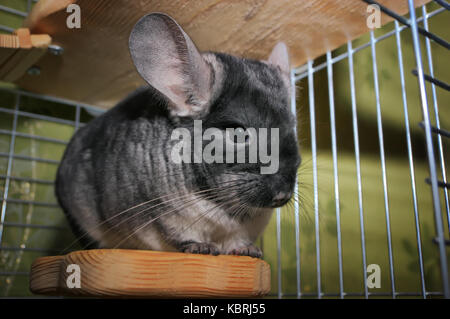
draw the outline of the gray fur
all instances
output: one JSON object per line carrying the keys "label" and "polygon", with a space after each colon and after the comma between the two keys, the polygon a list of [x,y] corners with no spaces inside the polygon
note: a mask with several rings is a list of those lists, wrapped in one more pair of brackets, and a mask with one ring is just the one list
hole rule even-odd
{"label": "gray fur", "polygon": [[[274,208],[285,204],[292,194],[300,158],[294,129],[296,122],[289,109],[289,87],[285,79],[286,61],[276,62],[283,58],[285,47],[279,48],[268,62],[248,60],[218,53],[199,53],[187,35],[170,17],[162,14],[150,14],[139,21],[130,37],[130,52],[138,71],[151,85],[138,90],[116,106],[76,132],[67,148],[57,173],[56,194],[77,236],[85,247],[145,249],[215,254],[242,254],[260,258],[261,252],[253,244],[268,223]],[[280,131],[280,170],[274,175],[259,175],[260,164],[176,164],[169,159],[174,142],[170,138],[173,129],[182,127],[192,131],[194,119],[201,119],[205,128],[231,125],[259,128],[277,127]],[[164,60],[170,54],[171,64]]]}

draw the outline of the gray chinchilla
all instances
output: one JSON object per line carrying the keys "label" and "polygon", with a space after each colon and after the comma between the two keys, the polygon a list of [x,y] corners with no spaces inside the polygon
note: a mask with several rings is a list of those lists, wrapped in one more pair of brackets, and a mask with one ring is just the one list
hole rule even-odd
{"label": "gray chinchilla", "polygon": [[[297,137],[295,132],[296,120],[290,110],[290,70],[287,48],[282,42],[276,45],[266,62],[240,58],[221,53],[200,53],[189,37],[175,21],[165,14],[154,13],[145,16],[138,21],[131,33],[129,41],[130,54],[137,70],[149,85],[136,91],[109,111],[96,118],[76,132],[66,150],[57,173],[56,195],[79,241],[87,248],[119,248],[144,249],[209,254],[234,254],[261,257],[261,251],[252,244],[266,227],[274,208],[286,204],[292,197],[300,158]],[[199,135],[195,128],[201,122],[201,148],[205,151],[209,140],[217,139],[215,148],[208,148],[215,161],[195,160],[197,146],[183,140],[185,148],[180,151],[178,159],[174,158],[174,146],[180,146],[180,139],[174,139],[174,132],[189,132],[194,139]],[[251,144],[275,156],[270,159],[277,164],[274,171],[262,174],[262,169],[272,164],[260,152],[252,161]],[[244,160],[229,161],[227,156],[237,154],[239,147],[246,151]],[[270,132],[270,137],[262,138],[263,127]],[[205,140],[205,132],[216,132]],[[222,152],[231,144],[231,152]],[[179,161],[182,152],[184,160]]]}

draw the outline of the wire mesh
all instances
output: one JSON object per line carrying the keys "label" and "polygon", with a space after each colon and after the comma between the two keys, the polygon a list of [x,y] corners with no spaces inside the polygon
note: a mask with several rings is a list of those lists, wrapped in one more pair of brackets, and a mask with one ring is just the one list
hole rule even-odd
{"label": "wire mesh", "polygon": [[[359,209],[363,272],[363,276],[367,279],[367,265],[363,202],[359,142],[359,135],[353,60],[354,54],[367,48],[371,48],[373,75],[373,86],[375,97],[380,162],[381,166],[385,214],[386,218],[387,252],[389,260],[390,293],[377,294],[394,298],[401,296],[420,296],[424,298],[431,295],[443,295],[448,298],[448,267],[446,262],[445,239],[441,223],[443,215],[435,208],[439,206],[439,192],[434,193],[435,220],[437,229],[442,229],[437,232],[439,246],[439,256],[442,279],[442,292],[433,292],[427,291],[425,281],[421,231],[420,227],[413,155],[407,99],[400,33],[410,25],[402,26],[395,20],[395,29],[377,37],[371,32],[369,41],[359,46],[354,49],[350,41],[347,46],[347,51],[334,57],[328,52],[325,61],[314,66],[314,62],[310,61],[307,65],[296,69],[295,80],[300,81],[307,77],[309,89],[309,113],[311,124],[311,145],[313,172],[316,245],[317,288],[317,297],[330,296],[342,297],[347,296],[374,296],[378,293],[368,292],[367,281],[363,281],[364,289],[363,293],[349,293],[342,291],[342,245],[340,237],[339,220],[340,211],[339,198],[339,181],[336,139],[335,114],[333,80],[333,65],[347,58],[349,66],[353,127],[354,149],[358,190],[358,203]],[[404,118],[410,175],[418,259],[420,279],[420,292],[414,293],[399,292],[396,288],[396,276],[394,266],[393,250],[391,234],[391,224],[387,170],[383,131],[383,117],[381,111],[381,105],[376,50],[376,44],[393,36],[395,35],[397,47],[398,65],[400,73],[401,93],[403,102]],[[328,79],[329,102],[331,122],[331,143],[333,163],[335,199],[335,208],[337,225],[339,292],[331,294],[324,294],[321,290],[321,262],[319,220],[319,204],[317,150],[316,123],[314,101],[314,75],[323,69],[327,69]],[[430,39],[439,44],[445,45],[446,41],[429,32],[428,21],[434,15],[445,12],[446,8],[438,8],[429,14],[424,5],[422,9],[422,17],[417,19],[413,16],[412,21],[422,22],[424,27],[412,31],[426,36],[427,57],[430,73],[429,77],[432,84],[433,100],[435,107],[436,132],[440,132],[439,116],[437,108],[436,82],[433,73]],[[446,178],[444,149],[442,138],[438,133],[438,141],[439,159],[442,176],[442,185],[447,185]],[[443,186],[444,202],[448,204],[448,189]],[[430,160],[430,171],[436,172],[436,168],[432,164],[435,160]],[[311,295],[297,291],[297,296],[304,296]],[[431,140],[427,140],[427,147],[434,145]],[[371,4],[379,4],[374,1],[365,1]],[[400,22],[406,22],[405,18],[401,17]],[[446,207],[448,221],[448,208]]]}
{"label": "wire mesh", "polygon": [[[411,9],[411,19],[402,18],[389,29],[371,33],[366,38],[348,42],[346,46],[291,71],[292,84],[307,88],[303,97],[295,95],[295,88],[291,100],[293,111],[306,106],[298,116],[305,114],[308,121],[303,128],[299,121],[298,135],[307,131],[309,135],[302,151],[310,156],[310,169],[311,191],[305,195],[311,203],[309,213],[304,200],[299,198],[295,201],[290,221],[285,209],[277,209],[262,242],[264,253],[273,270],[273,283],[272,296],[280,298],[417,297],[448,296],[448,269],[445,242],[450,230],[444,231],[442,212],[446,212],[447,226],[450,222],[445,157],[445,142],[439,133],[434,142],[432,134],[444,129],[439,121],[438,94],[439,85],[433,67],[432,45],[446,41],[439,37],[425,38],[426,60],[429,72],[425,75],[418,34],[431,35],[429,20],[439,14],[448,14],[446,6],[430,11],[424,6],[420,9],[421,17],[415,18],[415,11]],[[59,161],[58,155],[47,157],[18,147],[18,139],[51,145],[62,151],[71,136],[62,137],[23,131],[17,126],[25,119],[58,125],[75,131],[91,118],[85,110],[95,111],[94,107],[62,99],[1,87],[0,92],[15,100],[10,106],[0,105],[1,122],[0,133],[4,148],[0,148],[0,169],[1,190],[0,241],[1,266],[0,271],[0,285],[6,287],[0,292],[8,296],[21,294],[21,290],[15,290],[12,281],[27,282],[29,262],[18,268],[6,263],[26,253],[33,257],[59,253],[63,249],[52,243],[15,242],[5,245],[5,232],[21,229],[22,233],[31,230],[69,234],[66,222],[50,223],[44,219],[37,223],[29,218],[7,219],[14,214],[13,205],[18,205],[23,210],[40,207],[51,210],[52,218],[64,218],[49,189],[44,195],[17,196],[11,190],[12,184],[53,186],[53,180],[28,174],[18,175],[14,167],[23,161],[36,170],[38,163],[56,168]],[[406,151],[403,160],[409,174],[408,185],[410,189],[412,229],[416,250],[412,252],[411,263],[414,267],[414,288],[403,289],[405,278],[399,269],[407,266],[397,252],[409,248],[396,246],[398,229],[402,226],[398,219],[397,198],[393,195],[398,186],[389,167],[390,148],[385,147],[386,140],[393,137],[386,133],[386,110],[383,106],[383,75],[377,62],[379,45],[392,39],[397,62],[404,130],[402,138]],[[367,158],[363,154],[366,150],[366,122],[361,120],[362,113],[358,87],[361,72],[355,59],[366,51],[370,61],[372,93],[375,112],[371,121],[377,134],[370,144],[377,149],[379,159],[377,179],[381,184],[380,202],[383,210],[385,230],[375,237],[373,228],[366,229],[374,218],[367,203],[372,195],[366,191],[369,186],[366,168]],[[427,149],[418,147],[412,114],[418,110],[418,101],[407,94],[408,82],[404,60],[405,32],[410,27],[414,45],[410,47],[416,55],[416,73],[419,80]],[[342,84],[336,81],[336,70],[343,62],[347,73],[348,107],[351,148],[354,165],[350,174],[341,166],[348,161],[342,158],[340,100]],[[426,152],[430,170],[437,244],[439,254],[430,254],[431,235],[423,225],[429,206],[424,205],[424,184],[416,175],[422,175],[422,156],[417,161],[417,148]],[[349,198],[344,185],[350,178],[353,182],[354,224],[360,247],[359,262],[348,257],[348,227],[343,228],[348,221],[349,204],[341,200]],[[387,275],[383,280],[383,287],[390,287],[380,290],[368,287],[368,265],[375,261],[374,254],[384,257]],[[70,115],[49,115],[39,111],[39,107],[29,107],[29,99],[43,103],[54,103],[71,108]],[[0,5],[0,11],[24,18],[36,1],[26,0],[26,12]],[[425,81],[430,82],[434,123],[428,117],[429,112]],[[357,266],[360,280],[354,284],[347,273],[354,262]],[[330,160],[327,169],[323,167],[324,144],[328,147]],[[329,191],[321,189],[324,184],[324,174],[328,174]],[[429,275],[437,269],[442,271],[437,281]],[[12,26],[0,25],[0,31],[13,32]],[[306,187],[300,179],[295,189],[300,192]],[[329,210],[323,203],[333,193]],[[384,245],[374,246],[373,239],[380,240]],[[325,97],[326,111],[320,107]],[[439,259],[439,266],[429,264]],[[437,149],[437,161],[433,158]],[[333,232],[335,237],[330,236],[327,232]],[[417,28],[420,22],[424,28]],[[325,134],[328,142],[323,142]],[[406,21],[409,25],[400,25]]]}
{"label": "wire mesh", "polygon": [[[448,273],[448,266],[446,252],[444,232],[442,223],[441,206],[438,185],[437,172],[432,135],[431,124],[429,117],[429,111],[423,66],[421,50],[419,40],[419,29],[417,25],[415,9],[414,8],[414,2],[409,0],[410,19],[413,41],[414,50],[416,58],[416,62],[419,84],[422,109],[425,126],[425,131],[431,183],[432,189],[433,203],[435,218],[435,225],[437,236],[437,241],[439,246],[440,262],[444,296],[450,299],[450,287]],[[439,116],[438,114],[435,121],[439,122]],[[432,65],[430,65],[430,71],[432,71]]]}

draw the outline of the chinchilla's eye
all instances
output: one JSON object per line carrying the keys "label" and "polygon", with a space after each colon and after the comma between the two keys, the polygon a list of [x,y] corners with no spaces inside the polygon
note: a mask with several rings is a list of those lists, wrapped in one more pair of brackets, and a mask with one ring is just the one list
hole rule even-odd
{"label": "chinchilla's eye", "polygon": [[240,145],[244,144],[248,144],[251,138],[250,133],[250,131],[243,127],[237,126],[239,127],[231,128],[227,128],[226,131],[226,139],[228,143],[236,144]]}

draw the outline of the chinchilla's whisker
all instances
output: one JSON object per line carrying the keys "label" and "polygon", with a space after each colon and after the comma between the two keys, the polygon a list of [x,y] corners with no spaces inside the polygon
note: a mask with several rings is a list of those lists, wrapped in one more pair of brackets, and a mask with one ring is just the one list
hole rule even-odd
{"label": "chinchilla's whisker", "polygon": [[[103,221],[94,226],[89,228],[84,234],[78,237],[68,246],[60,253],[63,253],[75,244],[81,239],[88,235],[88,232],[93,230],[122,215],[132,210],[162,199],[168,197],[173,197],[168,201],[162,202],[147,208],[137,213],[137,215],[147,210],[152,209],[161,205],[188,197],[192,195],[198,195],[203,193],[207,193],[213,191],[220,190],[222,187],[215,187],[217,188],[212,188],[191,193],[192,194],[184,194],[175,198],[173,194],[164,195],[139,204],[129,208],[117,213]],[[88,246],[95,241],[91,241],[86,245],[84,247]],[[120,225],[124,221],[115,225]],[[237,185],[231,185],[234,186],[239,186]],[[125,221],[129,219],[128,217]]]}
{"label": "chinchilla's whisker", "polygon": [[[252,190],[252,184],[255,184],[253,183],[248,183],[248,185],[247,189],[242,190],[240,194],[241,196],[243,195],[247,195],[245,194],[249,193],[247,192]],[[232,206],[231,205],[230,210],[233,212],[230,214],[231,216],[233,222],[235,218],[234,213],[234,207],[236,207],[236,204]],[[243,203],[245,206],[245,200],[248,198],[244,197],[237,202],[238,204],[241,203]],[[220,218],[224,218],[224,217],[223,215],[219,217],[219,221],[222,219]]]}
{"label": "chinchilla's whisker", "polygon": [[[158,219],[162,217],[180,210],[180,207],[177,207],[177,208],[167,211],[153,218],[136,229],[131,232],[128,236],[123,239],[117,244],[116,244],[114,248],[118,247],[124,242],[133,236],[139,231],[145,227],[146,227]],[[182,207],[185,208],[191,206],[197,203],[197,202],[201,200],[200,198],[196,198],[190,202],[188,206]]]}
{"label": "chinchilla's whisker", "polygon": [[[250,199],[251,199],[248,195],[249,190],[251,193],[252,188],[250,185],[245,191],[241,192],[241,195],[243,199],[242,202],[243,204],[240,205],[246,205],[246,201]],[[235,209],[233,210],[234,207],[231,207],[232,213],[230,214],[232,218],[233,222],[238,216],[238,209]],[[241,212],[240,210],[239,213]]]}
{"label": "chinchilla's whisker", "polygon": [[[165,179],[169,177],[175,177],[184,176],[185,174],[186,173],[182,170],[176,171],[168,172],[164,174],[159,173],[155,176],[158,178]],[[246,174],[239,172],[223,172],[224,175],[246,175]],[[197,164],[196,164],[195,165],[199,165]],[[191,164],[193,165],[195,164]]]}
{"label": "chinchilla's whisker", "polygon": [[[236,203],[229,208],[231,212],[230,214],[231,218],[231,221],[234,222],[235,220],[235,218],[234,213],[236,209],[234,208],[237,207],[238,207],[243,204],[239,201],[236,202]],[[219,217],[219,221],[222,219],[220,218],[224,218],[224,217],[223,215]]]}
{"label": "chinchilla's whisker", "polygon": [[291,197],[291,199],[284,205],[287,205],[285,206],[290,205],[289,207],[293,209],[296,207],[293,205],[298,204],[300,205],[300,201],[295,197]]}
{"label": "chinchilla's whisker", "polygon": [[[187,230],[193,227],[194,224],[205,218],[208,214],[212,213],[210,217],[211,218],[215,216],[219,212],[220,212],[219,208],[233,204],[236,202],[239,203],[241,199],[237,198],[232,198],[231,200],[223,202],[223,203],[216,205],[213,209],[209,210],[202,214],[192,223],[187,227],[180,231],[183,233]],[[175,230],[172,235],[168,237],[171,238],[174,236]],[[226,199],[226,196],[223,196],[222,199]],[[224,217],[220,215],[219,220],[220,222],[220,217]],[[250,188],[249,186],[248,189]]]}
{"label": "chinchilla's whisker", "polygon": [[299,203],[305,207],[306,204],[310,208],[314,206],[313,201],[310,196],[308,196],[300,192],[299,192],[298,196],[299,200]]}
{"label": "chinchilla's whisker", "polygon": [[[224,202],[220,204],[217,205],[210,210],[208,210],[202,214],[192,223],[186,227],[181,230],[180,233],[184,233],[189,229],[193,227],[196,223],[205,218],[208,214],[213,213],[210,217],[211,219],[215,215],[220,211],[219,208],[221,208],[224,206],[239,200],[240,199],[236,198],[235,199],[228,202]],[[175,230],[168,238],[170,239],[173,238],[176,232]]]}
{"label": "chinchilla's whisker", "polygon": [[[209,196],[209,197],[214,199],[220,201],[228,199],[229,201],[222,202],[221,204],[215,206],[213,209],[217,209],[215,208],[226,206],[236,201],[239,201],[240,199],[233,196],[231,196],[229,192],[230,188],[226,188],[228,189],[223,189],[224,194],[213,194]],[[242,193],[242,189],[238,189],[241,191]],[[243,185],[241,184],[242,185],[237,185],[239,186]]]}
{"label": "chinchilla's whisker", "polygon": [[[178,207],[174,209],[168,211],[161,214],[147,222],[143,225],[139,227],[135,230],[128,236],[116,245],[114,246],[117,247],[136,233],[143,228],[147,226],[161,217],[180,210],[182,208],[186,208],[186,206],[184,207]],[[194,198],[193,200],[189,201],[187,207],[191,206],[195,204],[199,201],[205,199],[203,198]],[[221,190],[225,192],[229,192],[230,188],[231,187],[226,187],[228,188],[224,188]],[[209,196],[213,197],[211,196],[216,196],[216,194],[212,195]],[[131,216],[131,218],[135,217],[136,216]],[[192,202],[192,203],[189,202],[193,201]]]}
{"label": "chinchilla's whisker", "polygon": [[311,214],[308,211],[308,206],[309,208],[313,207],[312,202],[305,199],[304,199],[302,194],[299,194],[299,200],[298,200],[301,216],[307,219],[309,223],[310,222],[314,222],[313,221]]}
{"label": "chinchilla's whisker", "polygon": [[241,213],[242,213],[246,206],[245,203],[240,203],[240,205],[236,206],[238,207],[234,209],[231,215],[232,217],[232,221],[238,220],[237,219]]}
{"label": "chinchilla's whisker", "polygon": [[[193,195],[200,195],[209,194],[207,193],[216,191],[215,192],[219,193],[222,191],[227,191],[233,188],[238,187],[244,183],[236,183],[233,185],[225,187],[227,188],[221,187],[217,187],[199,191],[188,194],[182,194],[184,195],[178,197],[172,198],[169,200],[161,202],[154,206],[148,207],[141,211],[134,214],[133,216],[140,214],[142,212],[147,211],[156,207],[164,205],[178,200],[182,200],[186,197],[190,197]],[[214,193],[210,196],[214,196]]]}
{"label": "chinchilla's whisker", "polygon": [[[155,177],[160,178],[173,177],[182,176],[185,174],[182,170],[178,172],[164,175],[165,174],[160,174]],[[126,188],[130,186],[135,185],[135,181],[132,181],[128,182],[121,182],[121,186],[122,188]],[[235,180],[232,180],[228,181],[216,182],[216,184],[222,184],[231,183],[235,182]],[[238,172],[236,172],[232,174],[225,172],[223,172],[223,174],[232,175],[245,175],[245,174]],[[99,198],[98,197],[104,196],[104,192],[101,192],[92,196],[95,198]],[[163,197],[168,197],[173,195],[171,194],[167,194],[162,196]],[[155,198],[151,200],[156,200],[156,198]],[[144,202],[143,205],[147,202]],[[134,208],[130,208],[128,209],[132,209]]]}
{"label": "chinchilla's whisker", "polygon": [[[132,215],[109,227],[105,229],[104,234],[106,234],[108,233],[115,228],[119,227],[121,225],[126,222],[132,220],[130,219],[136,218],[140,215],[150,210],[158,207],[164,204],[165,203],[158,203],[158,204],[142,210]],[[199,200],[196,198],[184,203],[184,205],[188,203],[193,202]],[[90,242],[84,246],[88,246],[92,243]],[[179,200],[180,200],[180,198],[176,198]]]}
{"label": "chinchilla's whisker", "polygon": [[[188,194],[185,196],[179,197],[171,199],[171,200],[160,203],[144,209],[128,217],[116,224],[111,226],[105,230],[104,234],[108,233],[108,232],[124,223],[125,222],[129,221],[134,218],[136,218],[140,215],[150,210],[164,205],[170,202],[172,202],[176,200],[183,200],[186,198],[184,197],[190,198],[192,194]],[[193,201],[198,201],[202,199],[212,199],[216,196],[218,195],[215,194],[211,194],[206,197],[202,198],[195,198],[189,201],[184,203],[185,204],[189,203]],[[220,189],[218,189],[217,192],[223,191],[227,191],[233,188],[233,186],[231,186],[226,188]],[[195,194],[204,193],[206,193],[206,191],[212,191],[217,189],[209,189],[202,192],[195,192]],[[238,185],[234,185],[234,187],[239,187],[239,183]],[[178,208],[178,209],[183,208],[183,206],[179,207]],[[89,242],[87,246],[90,244]]]}

